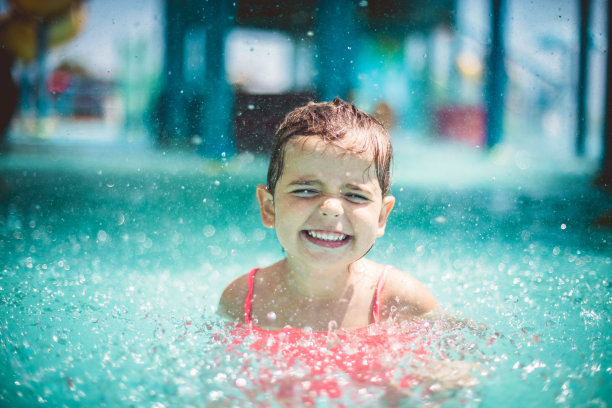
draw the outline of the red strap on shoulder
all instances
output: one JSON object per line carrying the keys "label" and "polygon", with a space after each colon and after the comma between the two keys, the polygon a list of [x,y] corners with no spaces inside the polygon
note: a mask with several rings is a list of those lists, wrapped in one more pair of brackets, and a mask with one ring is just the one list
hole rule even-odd
{"label": "red strap on shoulder", "polygon": [[248,273],[247,280],[248,290],[248,294],[245,300],[244,309],[244,318],[245,324],[251,324],[251,319],[250,315],[252,302],[254,279],[255,273],[261,268],[254,268]]}
{"label": "red strap on shoulder", "polygon": [[372,309],[372,315],[374,323],[378,324],[380,320],[380,304],[382,291],[384,287],[385,283],[387,270],[390,268],[387,264],[383,269],[380,275],[377,285],[375,295],[374,303]]}

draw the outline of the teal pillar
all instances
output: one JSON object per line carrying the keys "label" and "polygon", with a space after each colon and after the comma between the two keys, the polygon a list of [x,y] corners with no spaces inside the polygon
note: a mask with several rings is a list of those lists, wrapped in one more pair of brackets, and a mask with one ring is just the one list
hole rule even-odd
{"label": "teal pillar", "polygon": [[320,0],[319,11],[316,16],[317,22],[316,38],[317,44],[317,63],[318,71],[317,84],[318,92],[322,100],[330,100],[337,96],[345,99],[349,99],[351,92],[353,78],[355,70],[354,66],[355,52],[358,39],[356,27],[356,2],[352,0]]}
{"label": "teal pillar", "polygon": [[[612,118],[610,113],[612,109],[612,94],[609,89],[612,85],[611,79],[612,59],[612,53],[608,51],[607,54],[606,64],[605,93],[605,105],[603,133],[603,152],[600,178],[599,183],[609,189],[612,187]],[[612,38],[612,22],[608,18],[608,39]],[[607,15],[610,16],[612,11],[612,7],[608,1],[606,6],[607,10]]]}
{"label": "teal pillar", "polygon": [[589,25],[590,16],[589,7],[589,0],[581,0],[580,17],[580,39],[579,62],[578,85],[578,92],[577,97],[578,101],[577,108],[576,139],[576,154],[580,156],[584,155],[586,134],[587,130],[587,90],[588,80],[587,76],[588,70],[588,34],[587,30]]}
{"label": "teal pillar", "polygon": [[234,155],[236,151],[233,132],[234,104],[234,93],[227,81],[225,70],[225,40],[228,32],[233,24],[235,13],[235,9],[231,2],[225,1],[213,1],[204,6],[203,15],[203,20],[205,31],[205,80],[204,93],[199,110],[199,123],[197,127],[202,138],[202,142],[198,147],[198,152],[202,155],[208,157],[221,158]]}
{"label": "teal pillar", "polygon": [[491,148],[501,141],[503,129],[504,100],[506,75],[504,65],[504,40],[505,0],[491,0],[490,4],[491,8],[491,48],[488,57],[488,67],[487,90],[486,94],[488,107],[487,140],[487,147]]}
{"label": "teal pillar", "polygon": [[162,90],[153,121],[157,123],[159,142],[162,146],[173,145],[184,145],[188,143],[189,134],[186,108],[187,106],[185,92],[186,85],[183,77],[184,55],[184,44],[186,32],[185,16],[189,6],[188,1],[166,0],[165,5],[165,42],[164,67],[162,78]]}

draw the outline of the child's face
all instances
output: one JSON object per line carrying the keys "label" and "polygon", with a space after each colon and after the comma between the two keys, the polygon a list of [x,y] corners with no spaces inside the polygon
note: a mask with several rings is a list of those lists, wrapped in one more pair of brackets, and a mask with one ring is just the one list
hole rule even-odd
{"label": "child's face", "polygon": [[339,147],[325,144],[315,137],[301,137],[287,143],[284,168],[276,186],[274,197],[261,186],[257,190],[264,224],[270,227],[274,226],[279,240],[289,258],[311,266],[325,268],[354,262],[366,254],[377,238],[384,234],[387,217],[394,204],[394,199],[391,195],[383,198],[375,170],[368,155],[352,153]]}

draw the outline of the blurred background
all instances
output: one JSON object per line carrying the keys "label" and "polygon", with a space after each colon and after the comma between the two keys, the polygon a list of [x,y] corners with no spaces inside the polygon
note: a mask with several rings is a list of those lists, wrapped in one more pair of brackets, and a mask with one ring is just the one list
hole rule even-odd
{"label": "blurred background", "polygon": [[[453,331],[424,342],[448,355],[487,368],[479,386],[438,394],[428,387],[399,406],[522,406],[605,406],[612,398],[611,310],[612,214],[609,97],[609,0],[290,0],[0,0],[0,406],[22,407],[43,406],[218,406],[223,395],[239,397],[234,406],[250,406],[237,379],[243,364],[228,360],[227,350],[213,333],[223,324],[215,313],[221,291],[231,279],[286,256],[272,231],[261,226],[253,188],[265,180],[270,140],[284,113],[309,101],[340,97],[377,116],[391,131],[395,156],[391,193],[398,198],[386,232],[367,256],[407,271],[426,285],[450,314],[484,323],[496,337],[469,330]],[[364,395],[364,406],[385,406],[377,393]],[[270,402],[268,393],[258,393],[262,403]]]}
{"label": "blurred background", "polygon": [[185,0],[0,0],[2,155],[34,148],[83,147],[129,151],[169,150],[195,153],[200,157],[224,160],[242,153],[266,153],[274,129],[287,111],[310,100],[329,100],[338,95],[380,118],[390,129],[397,145],[405,141],[416,151],[435,157],[443,150],[473,152],[524,170],[544,159],[559,168],[576,166],[601,178],[611,159],[606,154],[606,71],[608,39],[608,1],[436,0],[423,5],[399,0],[356,1],[306,0],[291,2],[252,0],[225,2]]}

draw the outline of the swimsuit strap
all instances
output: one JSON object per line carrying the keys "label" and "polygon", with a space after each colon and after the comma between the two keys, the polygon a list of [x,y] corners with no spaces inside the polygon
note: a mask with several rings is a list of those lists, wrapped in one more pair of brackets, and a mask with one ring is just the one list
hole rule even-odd
{"label": "swimsuit strap", "polygon": [[252,303],[254,281],[255,273],[261,268],[253,268],[248,274],[247,278],[248,290],[248,294],[245,300],[244,309],[244,316],[245,324],[251,324],[251,319],[250,315]]}
{"label": "swimsuit strap", "polygon": [[[372,309],[372,316],[375,324],[379,323],[380,319],[380,304],[381,296],[385,283],[387,271],[391,267],[388,265],[383,268],[378,280],[376,289],[374,303]],[[255,273],[261,268],[253,268],[248,274],[247,278],[248,292],[244,305],[244,318],[245,324],[251,324],[251,318],[250,314],[251,312],[254,281]]]}
{"label": "swimsuit strap", "polygon": [[372,309],[372,315],[374,323],[378,324],[380,320],[380,304],[382,291],[384,287],[386,278],[387,271],[390,269],[390,265],[386,265],[383,269],[378,280],[375,295],[374,303]]}

